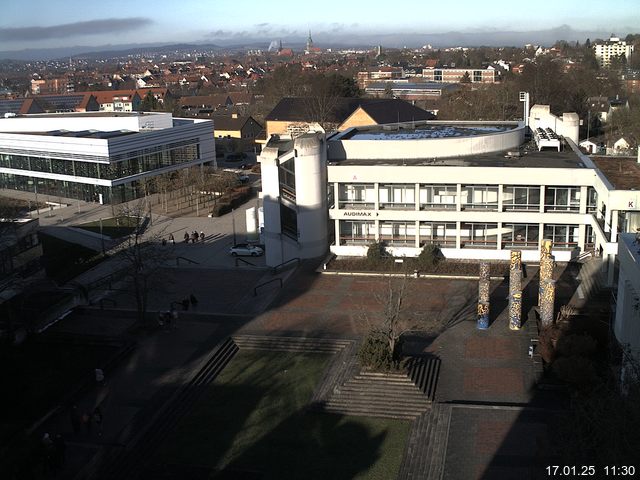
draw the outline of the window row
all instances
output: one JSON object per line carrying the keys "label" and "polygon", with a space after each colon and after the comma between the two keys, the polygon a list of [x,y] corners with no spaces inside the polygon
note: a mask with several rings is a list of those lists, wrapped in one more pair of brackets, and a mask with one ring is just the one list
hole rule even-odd
{"label": "window row", "polygon": [[[375,240],[384,241],[389,245],[415,247],[417,242],[420,247],[428,243],[438,244],[442,247],[455,247],[458,233],[456,222],[423,222],[379,221],[377,232],[375,222],[367,221],[340,221],[340,245],[354,245],[370,243]],[[496,223],[461,222],[459,233],[462,247],[489,248],[497,248],[499,239],[503,248],[538,249],[540,237],[540,228],[538,224],[502,224],[500,229]],[[578,247],[579,225],[562,225],[548,224],[544,226],[543,237],[551,239],[555,248],[561,249]]]}
{"label": "window row", "polygon": [[[374,183],[367,184],[339,184],[338,191],[339,209],[374,209],[377,201],[379,209],[414,209],[429,210],[456,209],[459,202],[463,210],[483,210],[498,211],[499,187],[494,185],[462,185],[458,195],[458,187],[454,184],[421,185],[409,184],[379,184],[377,194]],[[547,212],[578,212],[580,208],[580,187],[549,186],[545,187],[543,203],[541,206],[541,187],[513,186],[503,186],[502,197],[502,208],[506,211],[540,211],[541,207]],[[597,192],[590,186],[587,197],[587,212],[592,213],[597,210]]]}
{"label": "window row", "polygon": [[199,158],[199,144],[193,144],[142,156],[108,164],[40,157],[0,154],[0,167],[81,177],[113,180],[161,168],[191,161]]}

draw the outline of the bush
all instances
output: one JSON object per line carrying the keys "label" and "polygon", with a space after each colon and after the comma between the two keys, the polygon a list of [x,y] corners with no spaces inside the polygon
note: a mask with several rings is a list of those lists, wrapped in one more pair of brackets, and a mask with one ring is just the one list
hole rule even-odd
{"label": "bush", "polygon": [[375,241],[368,245],[367,255],[366,255],[368,263],[373,263],[375,264],[381,262],[387,255],[384,242],[380,241],[381,242],[375,242]]}
{"label": "bush", "polygon": [[594,353],[597,349],[597,342],[594,338],[587,334],[571,334],[559,338],[556,345],[556,352],[558,356],[566,357],[577,356],[588,356]]}
{"label": "bush", "polygon": [[573,356],[569,357],[562,357],[556,360],[552,365],[552,371],[559,379],[568,383],[572,384],[577,387],[586,387],[594,384],[598,379],[595,367],[592,361],[587,358],[579,356]]}
{"label": "bush", "polygon": [[211,214],[214,217],[218,217],[230,212],[232,208],[231,204],[226,202],[218,202],[212,207]]}
{"label": "bush", "polygon": [[358,357],[362,367],[378,371],[387,371],[392,369],[396,366],[387,340],[381,332],[377,331],[371,331],[364,340],[358,352]]}
{"label": "bush", "polygon": [[437,264],[441,257],[441,254],[439,246],[431,243],[426,243],[421,252],[417,258],[417,266],[422,268],[426,268],[431,267]]}

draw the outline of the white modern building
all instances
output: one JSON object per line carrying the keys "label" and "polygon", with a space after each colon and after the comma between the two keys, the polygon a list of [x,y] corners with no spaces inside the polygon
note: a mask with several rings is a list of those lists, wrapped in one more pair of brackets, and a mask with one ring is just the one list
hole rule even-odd
{"label": "white modern building", "polygon": [[[524,261],[537,261],[542,239],[552,239],[556,260],[567,261],[590,251],[602,256],[612,264],[617,252],[617,233],[640,227],[640,186],[616,188],[617,178],[608,178],[590,158],[582,154],[570,136],[556,136],[557,144],[540,146],[533,137],[529,141],[529,127],[520,122],[452,122],[427,121],[408,124],[351,128],[326,138],[321,134],[308,133],[291,141],[283,137],[271,137],[261,155],[265,242],[268,265],[276,265],[292,258],[314,258],[329,250],[337,255],[364,256],[371,241],[383,241],[394,256],[417,256],[426,243],[439,244],[445,257],[461,259],[509,259],[511,249],[522,249]],[[534,107],[530,110],[538,116],[529,119],[535,132],[545,109]],[[573,137],[574,116],[565,116],[567,132]],[[640,179],[640,166],[633,160],[628,168],[635,168]]]}
{"label": "white modern building", "polygon": [[640,235],[627,233],[620,235],[618,256],[619,264],[619,274],[614,331],[616,338],[625,350],[625,360],[623,364],[622,379],[624,383],[626,376],[632,373],[637,374],[633,366],[633,361],[640,366]]}
{"label": "white modern building", "polygon": [[612,59],[624,55],[627,61],[629,61],[633,52],[634,48],[632,44],[628,44],[619,38],[612,35],[609,40],[593,45],[595,56],[601,67],[609,67]]}
{"label": "white modern building", "polygon": [[88,112],[78,113],[27,115],[0,119],[0,188],[28,191],[37,194],[109,203],[118,203],[138,198],[144,194],[143,182],[158,175],[205,163],[215,164],[215,147],[212,122],[207,120],[189,119],[174,119],[170,113],[124,113]]}

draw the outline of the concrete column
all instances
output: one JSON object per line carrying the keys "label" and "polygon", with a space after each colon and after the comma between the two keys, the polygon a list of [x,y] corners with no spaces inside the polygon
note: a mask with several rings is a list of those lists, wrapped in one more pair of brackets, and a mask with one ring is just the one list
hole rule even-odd
{"label": "concrete column", "polygon": [[497,247],[496,245],[497,250],[502,250],[502,239],[501,241],[502,235],[502,222],[498,222],[497,225]]}
{"label": "concrete column", "polygon": [[461,223],[462,222],[458,221],[456,223],[456,248],[459,249],[461,248]]}
{"label": "concrete column", "polygon": [[543,223],[539,223],[539,234],[538,247],[538,251],[541,251],[543,239],[544,239],[544,225]]}
{"label": "concrete column", "polygon": [[375,236],[375,241],[378,242],[380,241],[379,222],[378,218],[374,220]]}
{"label": "concrete column", "polygon": [[334,221],[335,227],[335,245],[338,246],[340,245],[340,221],[339,219],[335,219]]}
{"label": "concrete column", "polygon": [[[545,209],[545,186],[541,184],[540,191],[540,207],[539,211],[540,213],[544,213]],[[540,233],[540,237],[542,237],[542,230]]]}
{"label": "concrete column", "polygon": [[579,213],[584,214],[588,213],[587,212],[587,207],[588,187],[586,186],[581,186],[580,189],[580,200]]}
{"label": "concrete column", "polygon": [[586,233],[586,227],[584,224],[580,224],[579,227],[579,232],[578,245],[582,253],[585,251]]}
{"label": "concrete column", "polygon": [[615,210],[611,210],[610,212],[611,218],[611,242],[617,242],[618,228],[618,217],[619,211]]}
{"label": "concrete column", "polygon": [[499,184],[498,187],[498,212],[502,212],[503,210],[503,184]]}
{"label": "concrete column", "polygon": [[379,183],[375,182],[377,183],[374,183],[374,210],[377,212],[379,209]]}
{"label": "concrete column", "polygon": [[415,223],[415,247],[418,248],[420,247],[420,235],[419,226],[420,222],[416,220]]}
{"label": "concrete column", "polygon": [[462,206],[461,197],[462,186],[461,184],[457,184],[456,204],[456,211],[458,211],[458,212],[462,210]]}
{"label": "concrete column", "polygon": [[339,185],[338,181],[333,183],[334,201],[334,209],[339,210]]}
{"label": "concrete column", "polygon": [[420,210],[420,185],[421,184],[417,183],[415,185],[414,197],[415,201],[415,210],[418,211]]}

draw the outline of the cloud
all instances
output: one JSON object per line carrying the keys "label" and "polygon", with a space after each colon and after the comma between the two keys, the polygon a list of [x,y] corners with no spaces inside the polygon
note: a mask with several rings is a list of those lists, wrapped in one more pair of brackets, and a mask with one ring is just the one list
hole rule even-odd
{"label": "cloud", "polygon": [[269,24],[268,22],[267,22],[263,22],[265,23],[259,23],[254,25],[255,27],[260,28],[264,28],[270,25]]}
{"label": "cloud", "polygon": [[143,17],[132,17],[130,18],[119,18],[78,22],[43,27],[39,26],[17,27],[0,28],[0,41],[39,41],[44,39],[67,38],[76,36],[114,33],[129,30],[154,23],[151,19]]}

